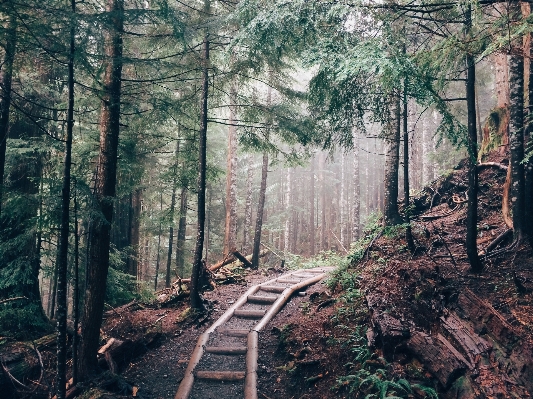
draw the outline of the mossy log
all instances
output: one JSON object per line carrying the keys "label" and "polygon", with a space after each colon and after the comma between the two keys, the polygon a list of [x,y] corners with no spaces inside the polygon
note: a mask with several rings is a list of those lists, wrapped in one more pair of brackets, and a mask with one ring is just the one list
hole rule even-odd
{"label": "mossy log", "polygon": [[39,358],[36,350],[40,351],[46,348],[55,346],[57,337],[55,333],[43,337],[31,342],[18,342],[6,343],[0,346],[0,363],[3,365],[0,368],[0,392],[10,392],[14,385],[13,378],[25,385],[28,378],[37,379],[39,375],[41,366]]}

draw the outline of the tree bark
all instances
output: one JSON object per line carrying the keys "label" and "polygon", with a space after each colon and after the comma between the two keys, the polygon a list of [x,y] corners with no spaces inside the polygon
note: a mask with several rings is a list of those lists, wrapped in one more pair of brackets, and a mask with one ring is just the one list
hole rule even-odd
{"label": "tree bark", "polygon": [[188,191],[186,187],[182,187],[181,191],[180,200],[179,221],[177,238],[176,251],[176,265],[179,277],[183,277],[184,273],[185,257],[185,250],[186,228],[187,203]]}
{"label": "tree bark", "polygon": [[[160,265],[160,260],[161,256],[160,252],[161,246],[162,224],[161,218],[160,220],[158,234],[157,254],[155,271],[154,284],[154,291],[157,291],[158,281],[158,277]],[[162,213],[163,207],[163,195],[162,190],[161,188],[160,199],[160,209]]]}
{"label": "tree bark", "polygon": [[2,210],[5,165],[6,159],[7,140],[9,129],[9,113],[11,101],[11,90],[13,69],[13,65],[16,49],[16,24],[14,16],[10,15],[5,28],[5,35],[6,40],[4,56],[2,60],[0,71],[0,214]]}
{"label": "tree bark", "polygon": [[[259,266],[260,249],[262,228],[265,210],[266,191],[267,183],[269,159],[267,152],[263,152],[263,156],[261,178],[259,197],[254,235],[252,259],[252,268],[257,269]],[[267,107],[272,106],[272,89],[269,84],[267,91]],[[264,138],[268,140],[269,136],[269,127],[268,125]],[[270,117],[268,121],[270,122]]]}
{"label": "tree bark", "polygon": [[310,246],[310,255],[313,256],[315,255],[315,230],[316,232],[315,223],[315,157],[313,156],[310,163],[311,168],[310,173],[310,213],[309,224]]}
{"label": "tree bark", "polygon": [[397,200],[398,202],[398,182],[399,160],[400,136],[401,129],[400,116],[400,98],[398,94],[393,94],[391,100],[391,112],[390,119],[386,127],[386,156],[385,167],[384,190],[384,197],[383,220],[384,226],[390,226],[403,223],[399,214]]}
{"label": "tree bark", "polygon": [[142,194],[142,189],[135,189],[131,196],[131,203],[130,207],[131,211],[130,226],[130,231],[129,235],[130,237],[129,244],[132,249],[127,263],[128,265],[128,273],[133,276],[136,276],[137,280],[140,280],[139,260],[140,256],[140,225]]}
{"label": "tree bark", "polygon": [[403,99],[403,156],[404,198],[404,206],[406,229],[406,240],[409,251],[414,252],[415,248],[410,221],[410,192],[409,169],[409,141],[408,118],[408,107],[407,86],[408,80],[406,76],[404,84]]}
{"label": "tree bark", "polygon": [[244,253],[248,253],[250,242],[250,232],[252,225],[252,208],[253,186],[253,168],[251,164],[253,159],[251,155],[246,156],[247,166],[246,192],[245,211],[245,218],[244,222],[243,235],[242,250]]}
{"label": "tree bark", "polygon": [[174,222],[174,218],[176,198],[176,187],[175,184],[172,190],[170,212],[170,218],[169,235],[167,256],[165,285],[166,289],[170,287],[171,281],[170,274],[171,276],[171,267],[173,247],[173,242],[174,234],[173,236],[174,228],[173,224]]}
{"label": "tree bark", "polygon": [[284,248],[285,256],[291,252],[291,242],[290,237],[292,229],[291,230],[292,205],[291,200],[292,202],[291,193],[291,178],[293,173],[292,168],[289,167],[287,170],[286,199],[286,205],[285,210],[286,214],[285,219],[284,242],[285,242]]}
{"label": "tree bark", "polygon": [[[475,94],[475,61],[472,54],[466,53],[466,86],[468,137],[468,191],[467,216],[466,249],[472,271],[479,272],[484,268],[478,256],[477,245],[477,234],[478,180],[478,174],[476,165],[477,161],[477,138],[476,117]],[[469,4],[465,16],[465,35],[469,36],[472,24],[471,17],[471,7]]]}
{"label": "tree bark", "polygon": [[104,77],[103,81],[101,110],[99,127],[100,133],[100,147],[94,194],[94,203],[101,214],[93,218],[90,222],[91,226],[89,260],[86,281],[87,286],[85,300],[84,313],[82,319],[82,338],[80,350],[79,376],[81,381],[85,381],[98,370],[98,364],[96,356],[98,349],[100,325],[101,326],[109,264],[110,238],[110,230],[113,214],[113,202],[116,192],[116,180],[118,141],[120,126],[121,75],[122,69],[122,40],[124,9],[123,0],[106,0],[107,23],[104,32],[104,43],[105,55],[103,63]]}
{"label": "tree bark", "polygon": [[261,177],[261,181],[259,195],[258,208],[256,217],[256,221],[253,246],[252,266],[256,270],[259,266],[259,260],[261,237],[262,228],[266,195],[266,191],[268,171],[268,166],[269,162],[268,157],[268,153],[264,152],[263,157],[262,170]]}
{"label": "tree bark", "polygon": [[[209,68],[209,52],[210,44],[208,31],[206,31],[203,42],[202,67],[202,88],[201,109],[199,139],[199,169],[198,173],[197,228],[197,235],[191,277],[191,290],[190,297],[192,309],[203,310],[204,306],[200,294],[200,275],[204,266],[202,260],[204,240],[204,232],[206,211],[205,207],[206,197],[206,156],[207,136],[208,114]],[[204,0],[204,11],[207,16],[210,11],[210,0]]]}
{"label": "tree bark", "polygon": [[[524,229],[525,206],[524,199],[524,166],[522,163],[524,156],[524,117],[523,113],[524,101],[524,61],[521,47],[521,39],[513,41],[509,63],[510,111],[510,123],[509,132],[510,154],[511,182],[510,201],[512,212],[514,238],[520,241],[523,237]],[[520,3],[516,1],[512,1],[509,9],[511,20],[516,21],[520,19],[521,13]]]}
{"label": "tree bark", "polygon": [[[530,158],[524,166],[524,175],[525,179],[524,198],[525,206],[524,215],[526,231],[530,241],[533,245],[533,160]],[[528,47],[524,51],[529,53],[529,69],[524,72],[529,75],[528,84],[528,101],[527,116],[526,120],[528,121],[524,143],[524,147],[528,148],[532,145],[533,129],[533,62],[531,62],[531,56],[533,56],[533,34],[529,33]],[[533,9],[533,5],[531,1],[529,2],[530,14]]]}
{"label": "tree bark", "polygon": [[[68,79],[67,83],[68,89],[67,122],[63,171],[63,182],[61,200],[61,220],[58,246],[57,265],[58,284],[57,295],[57,366],[56,395],[57,399],[64,399],[66,392],[66,374],[67,312],[68,308],[67,299],[67,290],[68,278],[67,274],[68,264],[68,247],[70,220],[70,205],[72,150],[74,115],[74,66],[75,44],[75,22],[71,19],[69,52],[68,57]],[[74,18],[76,11],[75,4],[75,0],[71,0],[71,10]]]}
{"label": "tree bark", "polygon": [[229,118],[228,141],[227,166],[226,185],[226,210],[225,225],[224,246],[223,255],[227,255],[236,248],[237,222],[237,214],[236,179],[237,157],[236,127],[234,125],[236,117],[236,111],[237,89],[233,81],[230,90],[230,104],[229,108],[230,112]]}
{"label": "tree bark", "polygon": [[355,129],[353,131],[353,141],[354,145],[353,162],[353,193],[352,216],[352,241],[354,242],[359,239],[360,231],[359,232],[360,218],[360,205],[361,201],[360,180],[360,172],[359,149],[359,145],[356,134]]}

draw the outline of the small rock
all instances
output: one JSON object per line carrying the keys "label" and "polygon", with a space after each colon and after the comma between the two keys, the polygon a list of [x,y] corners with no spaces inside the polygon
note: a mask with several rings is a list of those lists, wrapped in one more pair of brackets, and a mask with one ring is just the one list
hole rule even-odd
{"label": "small rock", "polygon": [[163,374],[163,378],[167,378],[169,376],[165,374],[164,376]]}

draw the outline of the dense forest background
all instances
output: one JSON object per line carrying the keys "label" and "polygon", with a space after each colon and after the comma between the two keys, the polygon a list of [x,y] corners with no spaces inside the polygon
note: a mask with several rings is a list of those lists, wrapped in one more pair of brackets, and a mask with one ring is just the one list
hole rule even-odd
{"label": "dense forest background", "polygon": [[482,270],[475,247],[478,150],[510,149],[509,206],[517,240],[527,236],[531,179],[528,147],[531,80],[529,3],[485,1],[449,2],[398,2],[216,1],[116,0],[96,1],[5,1],[0,6],[0,138],[0,335],[24,340],[50,331],[50,320],[58,320],[59,341],[64,343],[68,319],[81,324],[83,334],[78,361],[82,380],[95,371],[98,334],[105,303],[114,307],[141,296],[147,298],[179,278],[191,278],[191,306],[201,308],[199,276],[202,268],[232,256],[234,250],[251,257],[252,266],[257,267],[260,249],[268,249],[289,263],[328,250],[347,254],[368,221],[382,216],[384,225],[409,223],[410,197],[467,158],[471,178],[465,198],[469,206],[467,248],[473,270]]}

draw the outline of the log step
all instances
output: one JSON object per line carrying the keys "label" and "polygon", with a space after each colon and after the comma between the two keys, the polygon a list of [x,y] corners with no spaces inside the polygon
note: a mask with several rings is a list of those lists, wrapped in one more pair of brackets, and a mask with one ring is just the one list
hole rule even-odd
{"label": "log step", "polygon": [[230,336],[237,337],[247,337],[250,331],[251,330],[243,329],[237,329],[221,328],[216,330],[218,333],[223,334]]}
{"label": "log step", "polygon": [[291,284],[297,284],[301,282],[301,280],[293,279],[283,278],[281,278],[276,280],[276,282],[280,283]]}
{"label": "log step", "polygon": [[307,279],[310,278],[315,277],[315,275],[310,273],[311,274],[303,274],[297,273],[290,276],[300,278],[304,279],[303,278]]}
{"label": "log step", "polygon": [[266,303],[268,304],[273,303],[277,300],[278,296],[265,296],[255,295],[251,295],[249,296],[248,297],[248,302],[253,303]]}
{"label": "log step", "polygon": [[236,317],[245,318],[258,319],[262,318],[266,314],[266,310],[241,310],[239,309],[234,311],[234,316]]}
{"label": "log step", "polygon": [[206,347],[205,350],[208,353],[216,354],[221,355],[243,355],[247,353],[247,347],[245,346],[241,346],[237,347]]}
{"label": "log step", "polygon": [[274,286],[261,286],[260,289],[266,292],[270,292],[281,293],[286,289],[286,287]]}
{"label": "log step", "polygon": [[205,380],[218,381],[237,381],[245,379],[245,371],[198,371],[194,374],[196,374],[196,378]]}

